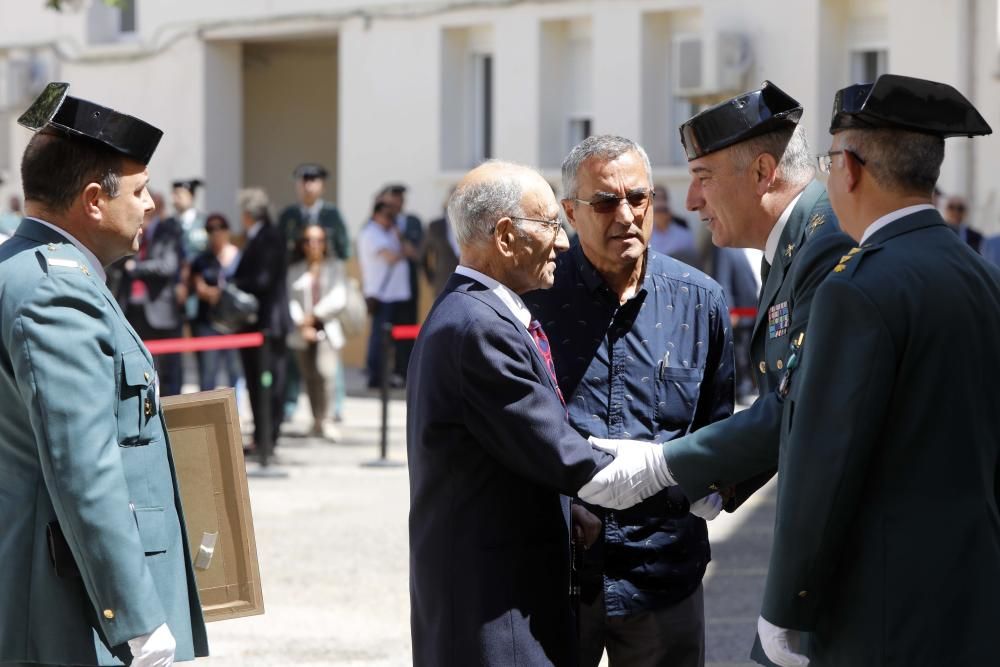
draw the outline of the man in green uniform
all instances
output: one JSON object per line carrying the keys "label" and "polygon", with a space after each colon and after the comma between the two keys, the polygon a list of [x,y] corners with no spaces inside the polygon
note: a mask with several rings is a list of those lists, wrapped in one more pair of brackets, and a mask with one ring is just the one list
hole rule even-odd
{"label": "man in green uniform", "polygon": [[18,122],[37,131],[23,154],[22,173],[26,215],[13,237],[0,248],[0,497],[0,665],[109,665],[158,666],[207,654],[207,642],[152,359],[104,283],[104,266],[138,250],[144,213],[152,208],[146,167],[163,133],[143,121],[66,94],[68,84],[50,84]]}
{"label": "man in green uniform", "polygon": [[[793,336],[781,394],[785,393],[775,538],[758,629],[766,655],[776,664],[851,667],[1000,665],[1000,644],[995,612],[1000,594],[1000,411],[991,384],[1000,374],[1000,270],[981,258],[947,227],[930,201],[944,155],[944,137],[983,135],[992,131],[976,109],[950,85],[886,74],[872,84],[850,86],[836,93],[831,129],[832,147],[819,163],[829,173],[828,194],[843,227],[860,244],[844,254],[814,295],[808,334]],[[802,631],[809,631],[808,659],[795,648]]]}
{"label": "man in green uniform", "polygon": [[350,254],[350,248],[346,226],[339,210],[333,203],[324,200],[323,195],[328,172],[322,165],[311,163],[304,163],[295,168],[293,175],[296,187],[297,203],[288,205],[279,215],[278,226],[283,232],[287,243],[289,264],[302,259],[298,245],[305,228],[312,225],[322,226],[326,232],[329,248],[329,255],[346,261]]}
{"label": "man in green uniform", "polygon": [[742,94],[696,115],[681,126],[680,133],[688,157],[691,179],[686,204],[689,210],[697,211],[711,232],[714,245],[725,247],[748,247],[763,250],[762,285],[751,343],[751,363],[757,374],[760,396],[748,409],[664,445],[667,467],[689,498],[700,498],[714,491],[729,490],[733,495],[726,508],[732,511],[771,477],[777,469],[781,402],[776,392],[791,339],[806,330],[812,294],[839,258],[853,243],[839,228],[822,185],[814,179],[815,172],[802,127],[798,126],[803,107],[773,84],[765,81],[760,89]]}

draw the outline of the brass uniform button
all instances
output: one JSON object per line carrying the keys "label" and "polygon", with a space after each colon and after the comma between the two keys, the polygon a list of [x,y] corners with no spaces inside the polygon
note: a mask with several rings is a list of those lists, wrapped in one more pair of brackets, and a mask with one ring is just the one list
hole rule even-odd
{"label": "brass uniform button", "polygon": [[807,591],[803,590],[798,593],[798,597],[803,598],[807,597],[808,593]]}
{"label": "brass uniform button", "polygon": [[766,365],[765,361],[760,361],[759,366],[759,370],[762,375],[766,372]]}
{"label": "brass uniform button", "polygon": [[106,619],[110,620],[114,619],[115,615],[114,611],[110,609],[104,609],[103,614]]}
{"label": "brass uniform button", "polygon": [[708,486],[709,491],[716,492],[718,491],[718,485],[717,483],[713,483]]}
{"label": "brass uniform button", "polygon": [[784,369],[783,368],[784,365],[782,360],[780,358],[778,361],[777,359],[776,366],[778,370]]}
{"label": "brass uniform button", "polygon": [[144,412],[146,417],[149,417],[153,415],[153,409],[152,402],[147,398],[144,402]]}

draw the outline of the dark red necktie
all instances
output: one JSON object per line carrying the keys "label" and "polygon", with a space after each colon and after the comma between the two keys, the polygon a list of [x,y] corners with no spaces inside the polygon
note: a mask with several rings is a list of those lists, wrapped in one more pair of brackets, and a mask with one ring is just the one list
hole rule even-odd
{"label": "dark red necktie", "polygon": [[547,369],[555,387],[557,394],[561,402],[565,405],[565,401],[558,383],[553,359],[551,353],[549,341],[544,331],[540,322],[536,320],[532,320],[529,325],[528,329],[546,365]]}

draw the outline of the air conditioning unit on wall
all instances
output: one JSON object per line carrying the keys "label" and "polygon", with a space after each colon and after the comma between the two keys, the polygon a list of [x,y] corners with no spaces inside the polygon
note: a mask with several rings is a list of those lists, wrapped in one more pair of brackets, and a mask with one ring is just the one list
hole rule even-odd
{"label": "air conditioning unit on wall", "polygon": [[735,32],[709,31],[704,33],[675,35],[672,44],[672,65],[673,95],[684,98],[711,98],[742,92],[745,83],[744,79],[752,61],[748,40],[745,35]]}

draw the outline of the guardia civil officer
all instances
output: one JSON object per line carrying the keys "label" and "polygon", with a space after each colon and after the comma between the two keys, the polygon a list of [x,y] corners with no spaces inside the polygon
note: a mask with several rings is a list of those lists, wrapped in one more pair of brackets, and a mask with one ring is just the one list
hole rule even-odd
{"label": "guardia civil officer", "polygon": [[52,83],[18,121],[35,132],[22,157],[22,175],[26,215],[13,237],[0,248],[0,543],[0,665],[163,665],[207,655],[207,643],[168,440],[164,427],[152,359],[104,283],[104,265],[138,250],[144,213],[152,208],[146,167],[163,133],[137,118],[67,95],[68,83]]}
{"label": "guardia civil officer", "polygon": [[995,392],[983,390],[1000,375],[1000,270],[983,259],[946,226],[930,199],[944,155],[945,137],[989,134],[991,129],[970,102],[948,84],[885,74],[872,84],[850,86],[837,92],[831,126],[832,146],[819,163],[829,174],[828,193],[841,225],[859,244],[843,255],[814,295],[808,333],[796,335],[786,365],[786,390],[775,535],[759,628],[765,652],[778,665],[805,665],[805,657],[794,652],[798,634],[809,630],[809,664],[815,667],[1000,665],[1000,636],[995,629],[1000,587],[1000,413]]}
{"label": "guardia civil officer", "polygon": [[817,285],[827,276],[839,257],[854,243],[841,232],[822,184],[815,180],[815,171],[800,121],[802,105],[771,82],[765,81],[759,89],[744,93],[695,115],[679,128],[691,177],[686,206],[697,213],[711,232],[714,245],[722,247],[750,247],[763,250],[762,285],[751,342],[751,362],[756,371],[761,396],[747,409],[668,443],[663,452],[671,474],[689,498],[701,498],[715,491],[731,489],[734,495],[726,509],[734,509],[773,475],[777,468],[782,403],[777,390],[789,350],[789,342],[807,329],[810,302]]}

